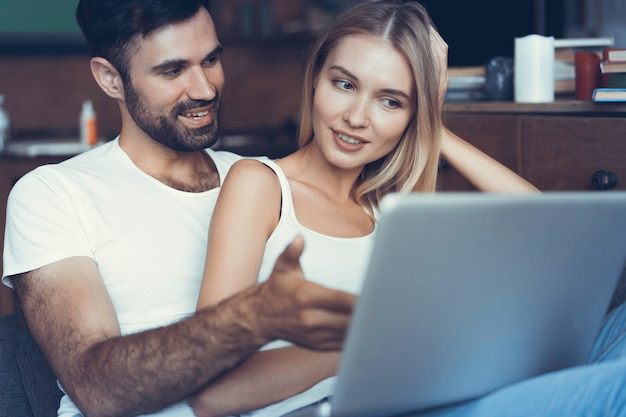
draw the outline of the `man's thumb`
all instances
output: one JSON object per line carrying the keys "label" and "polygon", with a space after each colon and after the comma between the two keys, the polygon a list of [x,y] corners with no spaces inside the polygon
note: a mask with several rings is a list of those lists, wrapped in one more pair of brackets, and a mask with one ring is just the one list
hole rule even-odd
{"label": "man's thumb", "polygon": [[304,241],[301,235],[296,235],[292,241],[283,252],[280,257],[285,263],[292,264],[299,264],[299,259],[303,252],[304,248]]}

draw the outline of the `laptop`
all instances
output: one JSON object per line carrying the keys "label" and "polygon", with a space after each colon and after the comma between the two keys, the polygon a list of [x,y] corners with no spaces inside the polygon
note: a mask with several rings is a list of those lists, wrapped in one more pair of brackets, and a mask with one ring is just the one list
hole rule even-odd
{"label": "laptop", "polygon": [[381,216],[368,271],[352,318],[339,367],[336,390],[329,403],[294,412],[290,416],[377,417],[414,413],[473,399],[515,382],[554,370],[586,363],[626,259],[626,192],[553,192],[540,194],[513,194],[457,193],[387,195],[381,203]]}

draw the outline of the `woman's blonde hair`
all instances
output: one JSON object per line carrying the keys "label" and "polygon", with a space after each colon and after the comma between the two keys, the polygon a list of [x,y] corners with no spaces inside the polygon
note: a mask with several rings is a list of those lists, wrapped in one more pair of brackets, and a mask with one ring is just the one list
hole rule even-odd
{"label": "woman's blonde hair", "polygon": [[390,192],[425,191],[434,191],[436,186],[442,127],[438,84],[439,80],[437,68],[430,41],[431,20],[425,9],[418,2],[410,1],[380,0],[357,5],[340,14],[312,46],[307,63],[303,88],[298,137],[300,147],[307,145],[313,138],[314,134],[312,125],[313,99],[316,78],[322,68],[329,53],[343,37],[354,35],[365,35],[378,37],[386,41],[408,60],[415,80],[415,112],[396,148],[384,157],[366,165],[353,191],[355,199],[366,208],[377,207],[383,196]]}

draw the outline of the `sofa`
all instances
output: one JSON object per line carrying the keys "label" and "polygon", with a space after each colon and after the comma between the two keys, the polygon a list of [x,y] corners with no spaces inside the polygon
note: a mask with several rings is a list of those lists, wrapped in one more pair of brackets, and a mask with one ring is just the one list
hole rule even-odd
{"label": "sofa", "polygon": [[57,416],[57,411],[62,393],[58,387],[54,373],[34,341],[24,322],[18,314],[0,316],[0,417],[52,417]]}

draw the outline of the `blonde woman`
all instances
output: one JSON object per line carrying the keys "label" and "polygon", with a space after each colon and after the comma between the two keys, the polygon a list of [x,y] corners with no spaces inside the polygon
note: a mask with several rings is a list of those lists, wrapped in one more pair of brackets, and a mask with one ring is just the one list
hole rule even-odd
{"label": "blonde woman", "polygon": [[[434,29],[428,14],[419,3],[384,0],[358,5],[337,17],[311,49],[304,80],[298,151],[277,161],[242,160],[232,167],[224,183],[211,223],[204,277],[197,308],[216,304],[225,298],[268,277],[277,255],[296,238],[292,250],[301,251],[306,241],[306,249],[300,259],[304,276],[328,287],[358,293],[375,231],[378,203],[389,192],[435,192],[438,160],[441,154],[482,191],[535,191],[533,186],[442,128],[442,104],[447,83],[446,70],[447,46]],[[192,403],[197,416],[214,416],[247,413],[276,416],[328,397],[332,392],[339,352],[315,352],[298,347],[273,344],[257,354],[196,397]]]}

